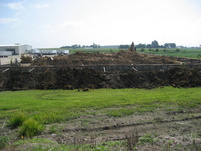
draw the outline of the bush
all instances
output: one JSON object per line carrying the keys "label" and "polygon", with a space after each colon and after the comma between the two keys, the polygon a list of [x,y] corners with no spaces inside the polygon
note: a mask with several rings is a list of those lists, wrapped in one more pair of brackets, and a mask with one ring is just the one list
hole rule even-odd
{"label": "bush", "polygon": [[0,135],[0,150],[5,148],[8,144],[9,140],[9,138],[5,136],[3,136],[1,137]]}
{"label": "bush", "polygon": [[180,48],[179,50],[177,47],[176,52],[180,52]]}
{"label": "bush", "polygon": [[12,129],[17,128],[17,127],[22,125],[22,124],[26,119],[26,115],[25,117],[24,113],[20,113],[22,112],[18,113],[13,117],[12,117],[8,123],[8,126],[12,128]]}
{"label": "bush", "polygon": [[25,120],[20,128],[19,132],[19,136],[23,137],[24,139],[24,137],[31,138],[34,136],[35,136],[39,134],[44,130],[44,126],[39,123],[33,119],[30,118],[30,119]]}
{"label": "bush", "polygon": [[146,50],[143,48],[141,48],[140,51],[143,52]]}
{"label": "bush", "polygon": [[152,144],[157,141],[151,134],[145,134],[145,135],[139,138],[139,143],[142,144],[146,144],[147,143]]}

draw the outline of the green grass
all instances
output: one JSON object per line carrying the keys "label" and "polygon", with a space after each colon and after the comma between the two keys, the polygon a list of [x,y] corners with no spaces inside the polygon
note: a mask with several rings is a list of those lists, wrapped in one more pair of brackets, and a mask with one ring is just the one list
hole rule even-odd
{"label": "green grass", "polygon": [[[20,151],[21,150],[38,151],[50,151],[48,150],[57,151],[78,151],[103,151],[116,150],[120,150],[124,149],[125,143],[124,141],[120,141],[112,142],[113,141],[108,142],[93,144],[78,144],[72,145],[58,144],[55,142],[49,140],[47,139],[36,138],[32,139],[20,140],[12,144],[12,145],[14,148],[18,147]],[[29,146],[31,147],[26,147]]]}
{"label": "green grass", "polygon": [[90,114],[93,114],[99,111],[103,110],[105,115],[118,117],[122,116],[126,116],[132,114],[136,112],[144,112],[153,111],[157,108],[163,108],[168,109],[168,107],[173,106],[176,110],[181,109],[196,108],[201,102],[201,88],[178,88],[167,87],[163,88],[159,88],[150,90],[140,89],[97,89],[91,90],[87,92],[79,92],[76,90],[39,90],[17,91],[8,91],[0,92],[0,118],[10,118],[19,113],[24,113],[28,118],[32,118],[42,123],[52,123],[65,121],[73,119]]}
{"label": "green grass", "polygon": [[[163,55],[168,56],[181,57],[188,58],[201,59],[201,57],[198,55],[201,55],[201,49],[186,48],[180,48],[178,53],[178,51],[176,51],[176,49],[165,49],[165,50],[164,52],[164,48],[159,48],[158,50],[160,51],[156,52],[155,50],[156,50],[155,48],[151,48],[152,51],[149,51],[149,50],[147,47],[144,52],[145,53],[149,53]],[[137,49],[137,52],[141,52],[141,49]]]}

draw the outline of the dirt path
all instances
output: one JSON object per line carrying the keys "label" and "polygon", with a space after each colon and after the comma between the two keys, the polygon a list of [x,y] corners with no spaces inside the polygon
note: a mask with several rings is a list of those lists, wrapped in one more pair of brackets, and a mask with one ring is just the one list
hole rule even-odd
{"label": "dirt path", "polygon": [[[196,146],[201,148],[201,105],[199,108],[186,111],[166,111],[159,109],[154,112],[138,113],[129,116],[119,117],[109,117],[103,114],[101,114],[101,110],[97,111],[97,115],[91,115],[85,116],[63,123],[58,123],[46,125],[46,130],[40,135],[36,138],[45,138],[56,142],[59,144],[92,144],[96,144],[105,142],[110,141],[129,141],[129,137],[132,138],[140,138],[146,135],[151,136],[155,141],[151,143],[144,145],[138,145],[138,150],[164,150],[164,148],[168,148],[172,150],[183,150],[191,148],[192,144]],[[0,131],[1,135],[8,136],[11,140],[12,143],[17,140],[17,130],[11,130],[5,127],[5,120],[0,119]],[[182,145],[182,149],[178,148]]]}
{"label": "dirt path", "polygon": [[137,114],[125,117],[118,118],[102,116],[95,116],[83,117],[66,123],[58,124],[53,125],[59,130],[54,132],[56,133],[51,133],[50,130],[52,125],[48,125],[49,130],[38,137],[47,138],[57,142],[61,144],[72,144],[81,143],[79,144],[88,143],[97,143],[109,141],[127,140],[127,135],[135,134],[137,130],[137,137],[140,137],[144,135],[148,134],[152,135],[158,142],[151,145],[153,148],[158,149],[163,147],[171,142],[171,146],[174,148],[180,145],[187,147],[194,142],[199,145],[201,145],[201,109],[196,110],[190,110],[187,112],[170,112],[158,111],[149,113],[141,114]]}

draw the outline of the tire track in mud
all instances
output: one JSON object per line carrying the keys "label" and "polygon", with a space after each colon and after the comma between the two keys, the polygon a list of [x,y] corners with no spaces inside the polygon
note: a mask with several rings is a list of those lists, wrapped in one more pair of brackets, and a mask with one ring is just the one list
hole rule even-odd
{"label": "tire track in mud", "polygon": [[[175,129],[175,127],[178,131],[180,129],[177,124],[176,128],[173,123],[186,121],[197,120],[201,119],[201,115],[198,116],[190,117],[185,117],[181,119],[168,120],[158,121],[153,121],[141,123],[134,123],[122,125],[115,125],[107,126],[92,128],[82,128],[66,129],[62,130],[62,135],[58,136],[56,135],[50,136],[51,138],[60,144],[69,144],[80,143],[84,144],[89,143],[98,143],[110,141],[119,141],[129,139],[126,136],[127,133],[129,136],[134,132],[133,129],[137,130],[137,135],[134,137],[141,137],[144,133],[145,132],[158,131],[160,134],[165,133],[170,136],[170,134],[166,132],[162,132],[166,129]],[[176,116],[185,114],[180,112],[176,114]],[[200,110],[199,112],[196,112],[196,114],[201,114]],[[175,133],[175,130],[171,132]],[[169,126],[172,125],[173,127]],[[174,118],[176,118],[175,115]],[[164,124],[166,125],[161,125]]]}
{"label": "tire track in mud", "polygon": [[140,123],[136,123],[121,125],[116,125],[108,126],[93,128],[83,128],[67,129],[63,130],[63,132],[70,132],[74,131],[72,132],[80,131],[87,132],[98,131],[109,130],[113,130],[127,127],[142,126],[153,124],[160,123],[160,124],[164,123],[168,123],[179,122],[193,120],[197,119],[201,119],[201,115],[199,116],[189,118],[191,117],[182,118],[184,119],[172,120],[167,120],[155,121]]}

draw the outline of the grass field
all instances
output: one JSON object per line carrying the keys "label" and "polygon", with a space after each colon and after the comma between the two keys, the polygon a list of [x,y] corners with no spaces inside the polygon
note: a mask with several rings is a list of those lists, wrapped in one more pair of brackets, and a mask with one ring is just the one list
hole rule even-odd
{"label": "grass field", "polygon": [[[0,118],[9,118],[18,113],[21,112],[25,113],[28,116],[33,118],[42,123],[50,123],[66,121],[72,119],[91,114],[96,114],[96,111],[101,110],[105,110],[101,112],[108,116],[112,116],[119,117],[123,116],[130,115],[136,112],[140,112],[153,111],[157,108],[163,108],[167,109],[178,110],[188,108],[194,108],[201,103],[201,88],[195,88],[181,89],[169,87],[164,88],[159,88],[150,90],[138,89],[107,89],[91,90],[87,92],[79,92],[76,90],[38,90],[18,91],[14,92],[10,91],[2,92],[0,94],[1,99],[0,100]],[[124,108],[129,106],[131,108]],[[112,110],[109,108],[116,108]]]}
{"label": "grass field", "polygon": [[[37,151],[48,150],[76,150],[83,151],[87,150],[96,151],[123,150],[130,150],[136,148],[147,149],[151,147],[154,150],[192,150],[195,148],[201,149],[199,143],[195,142],[201,140],[200,133],[200,122],[201,88],[183,88],[163,87],[165,88],[147,89],[92,89],[86,92],[74,90],[38,90],[16,91],[8,91],[0,92],[0,149],[4,148],[10,150],[32,150]],[[42,135],[31,139],[19,138],[19,133],[23,127],[21,126],[13,130],[3,126],[5,122],[19,115],[23,114],[28,119],[33,119],[46,127]],[[140,134],[139,140],[133,143],[133,139],[139,134],[135,134],[133,129],[138,125],[138,131]],[[66,140],[72,140],[70,144],[65,143]],[[28,128],[32,128],[33,125],[30,122]],[[90,139],[90,144],[85,141]],[[101,126],[107,128],[102,130]],[[107,141],[103,140],[107,137]],[[62,138],[64,142],[60,142]],[[125,138],[125,135],[130,136]],[[176,139],[180,141],[175,142]],[[109,126],[112,130],[108,129]],[[100,143],[98,140],[102,140]],[[30,131],[25,132],[29,133]]]}
{"label": "grass field", "polygon": [[[176,49],[169,49],[159,48],[157,52],[155,48],[151,48],[153,49],[143,49],[146,51],[142,51],[145,53],[157,54],[161,55],[172,56],[179,57],[192,58],[201,59],[201,49],[186,48]],[[140,50],[142,49],[137,49],[138,52],[143,52]]]}

